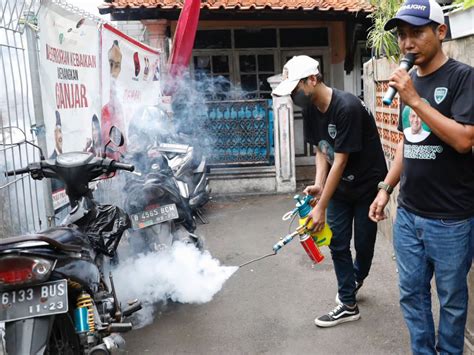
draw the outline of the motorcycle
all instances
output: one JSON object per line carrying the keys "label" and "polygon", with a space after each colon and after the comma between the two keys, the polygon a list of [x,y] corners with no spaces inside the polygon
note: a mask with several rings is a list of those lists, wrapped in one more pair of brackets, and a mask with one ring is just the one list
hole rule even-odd
{"label": "motorcycle", "polygon": [[191,209],[193,216],[197,217],[204,224],[209,223],[202,212],[202,207],[211,199],[210,195],[211,191],[208,181],[207,172],[208,168],[203,146],[207,145],[203,137],[205,133],[196,128],[196,123],[191,126],[175,121],[161,106],[147,106],[137,112],[128,129],[128,137],[135,136],[141,141],[137,144],[142,146],[142,152],[150,147],[143,148],[144,142],[148,142],[150,146],[154,146],[167,159],[168,165],[171,169],[183,199],[187,201]]}
{"label": "motorcycle", "polygon": [[[125,345],[120,333],[132,330],[132,324],[125,319],[141,308],[140,302],[135,300],[122,310],[115,291],[111,273],[108,282],[104,276],[108,258],[114,257],[122,235],[131,224],[127,214],[117,206],[98,204],[94,199],[89,183],[104,175],[110,176],[120,170],[133,171],[134,166],[106,158],[95,157],[91,152],[70,152],[58,155],[55,159],[45,160],[40,148],[26,140],[24,132],[17,128],[3,128],[1,145],[31,144],[40,150],[40,162],[30,163],[27,167],[5,172],[6,177],[29,173],[33,179],[40,180],[44,178],[59,179],[65,184],[71,210],[62,226],[48,229],[38,233],[13,237],[0,240],[0,321],[5,322],[5,340],[6,350],[9,355],[40,354],[110,354]],[[113,126],[110,131],[110,139],[105,148],[111,144],[120,147],[124,141],[120,131]],[[23,135],[24,141],[14,139]]]}
{"label": "motorcycle", "polygon": [[155,251],[172,246],[175,241],[180,241],[186,244],[192,244],[202,251],[204,246],[203,238],[195,234],[196,225],[187,201],[182,196],[176,181],[164,155],[155,149],[149,148],[133,154],[130,158],[141,169],[126,177],[125,192],[126,197],[124,205],[131,218],[132,228],[128,233],[128,239],[135,254],[142,252]]}
{"label": "motorcycle", "polygon": [[158,149],[164,154],[177,182],[181,195],[188,203],[194,216],[197,216],[203,224],[209,223],[201,209],[210,199],[211,190],[208,183],[207,172],[207,165],[205,156],[188,144],[172,143],[160,143]]}

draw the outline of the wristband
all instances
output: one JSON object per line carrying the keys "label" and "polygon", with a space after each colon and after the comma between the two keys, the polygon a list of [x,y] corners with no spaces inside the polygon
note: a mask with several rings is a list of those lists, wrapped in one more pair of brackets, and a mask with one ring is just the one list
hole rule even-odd
{"label": "wristband", "polygon": [[379,182],[377,186],[378,190],[384,189],[389,195],[393,192],[393,187],[390,185],[382,181],[380,182]]}

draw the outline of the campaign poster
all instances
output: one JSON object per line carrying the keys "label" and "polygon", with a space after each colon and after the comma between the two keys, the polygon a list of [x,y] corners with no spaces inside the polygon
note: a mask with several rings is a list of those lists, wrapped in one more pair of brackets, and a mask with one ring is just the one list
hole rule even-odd
{"label": "campaign poster", "polygon": [[[125,137],[125,145],[119,150],[123,153],[127,148],[129,127],[131,122],[140,120],[144,107],[156,105],[161,101],[160,69],[160,52],[124,34],[108,24],[104,24],[102,31],[101,47],[102,55],[102,102],[101,119],[102,139],[108,139],[110,127],[115,126],[121,130]],[[107,156],[115,157],[114,152],[106,152]]]}
{"label": "campaign poster", "polygon": [[[100,155],[102,144],[100,133],[100,114],[101,110],[100,87],[99,33],[98,24],[77,14],[73,13],[50,1],[42,1],[38,19],[39,23],[39,40],[40,46],[39,61],[42,101],[47,143],[47,158],[54,159],[59,154],[72,151],[88,151]],[[52,179],[53,203],[56,212],[68,205],[68,200],[64,190],[64,185],[60,180]]]}

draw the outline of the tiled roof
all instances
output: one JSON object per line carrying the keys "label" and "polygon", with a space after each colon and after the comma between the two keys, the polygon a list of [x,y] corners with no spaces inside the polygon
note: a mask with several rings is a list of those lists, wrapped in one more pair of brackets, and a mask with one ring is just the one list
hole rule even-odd
{"label": "tiled roof", "polygon": [[[313,10],[326,11],[349,12],[372,12],[373,8],[370,4],[368,0],[201,0],[201,8],[212,10],[261,10],[265,9],[274,10]],[[101,6],[101,10],[128,9],[137,9],[141,8],[152,9],[156,8],[167,9],[182,9],[185,0],[110,0]]]}

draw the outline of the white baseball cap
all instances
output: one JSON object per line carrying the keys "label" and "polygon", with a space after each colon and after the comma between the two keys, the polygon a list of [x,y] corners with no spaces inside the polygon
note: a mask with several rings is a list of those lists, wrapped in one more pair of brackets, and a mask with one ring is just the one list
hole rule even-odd
{"label": "white baseball cap", "polygon": [[297,85],[300,80],[308,77],[311,75],[315,75],[319,74],[319,62],[311,57],[304,55],[295,56],[286,63],[283,68],[282,77],[283,81],[272,91],[272,95],[283,96],[290,95]]}

